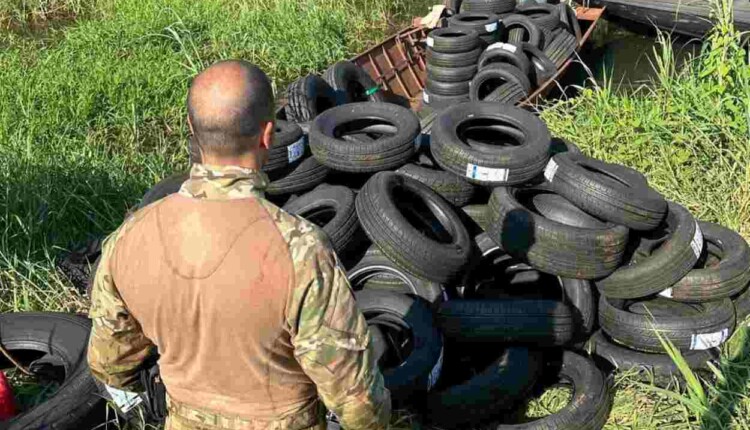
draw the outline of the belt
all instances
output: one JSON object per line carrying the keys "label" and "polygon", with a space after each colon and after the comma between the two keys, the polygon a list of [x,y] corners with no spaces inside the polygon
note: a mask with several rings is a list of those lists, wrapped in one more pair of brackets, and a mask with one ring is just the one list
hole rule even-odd
{"label": "belt", "polygon": [[188,421],[205,426],[212,426],[220,429],[235,430],[300,430],[318,427],[323,423],[324,411],[318,401],[305,410],[277,420],[265,420],[247,419],[237,416],[228,416],[198,408],[176,401],[167,396],[167,408],[170,416],[184,421]]}

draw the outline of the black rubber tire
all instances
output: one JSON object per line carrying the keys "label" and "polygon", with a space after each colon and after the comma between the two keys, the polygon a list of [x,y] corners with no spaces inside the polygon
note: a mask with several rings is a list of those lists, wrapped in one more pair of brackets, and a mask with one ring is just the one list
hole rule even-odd
{"label": "black rubber tire", "polygon": [[457,53],[443,53],[428,49],[426,57],[427,61],[427,67],[429,68],[433,66],[445,67],[449,67],[453,68],[458,67],[464,67],[474,65],[476,65],[481,52],[481,48],[475,48],[474,50]]}
{"label": "black rubber tire", "polygon": [[527,94],[531,91],[531,83],[523,72],[513,65],[504,63],[498,63],[489,65],[481,69],[472,80],[470,84],[470,100],[475,101],[482,101],[486,100],[487,96],[504,84],[515,83],[521,87],[523,91]]}
{"label": "black rubber tire", "polygon": [[307,75],[298,79],[290,84],[287,90],[287,104],[285,108],[285,113],[288,120],[296,123],[310,121],[323,112],[337,105],[338,101],[335,90],[323,79],[315,75]]}
{"label": "black rubber tire", "polygon": [[[433,126],[430,151],[441,168],[460,176],[466,177],[469,182],[489,186],[520,184],[528,181],[540,173],[549,159],[550,134],[545,124],[535,116],[524,110],[511,106],[494,103],[473,102],[456,105],[445,110]],[[462,130],[468,128],[473,123],[479,124],[478,130],[501,129],[497,132],[516,141],[520,145],[508,147],[481,144],[475,148],[466,143],[462,138]],[[486,122],[492,122],[493,126],[486,126]],[[523,141],[518,142],[519,133]]]}
{"label": "black rubber tire", "polygon": [[418,296],[433,304],[441,302],[444,298],[443,290],[440,284],[411,275],[398,267],[392,262],[375,246],[370,246],[364,256],[354,267],[347,271],[347,276],[351,285],[354,290],[369,289],[385,290]]}
{"label": "black rubber tire", "polygon": [[570,351],[563,351],[561,365],[557,371],[557,381],[571,384],[573,392],[567,405],[556,413],[533,421],[520,424],[498,424],[494,430],[601,430],[607,422],[613,403],[614,397],[613,381],[602,372],[591,359]]}
{"label": "black rubber tire", "polygon": [[[607,223],[603,228],[577,227],[551,220],[532,210],[530,197],[551,191],[543,187],[536,187],[523,189],[499,187],[493,191],[488,204],[491,221],[488,233],[506,252],[542,271],[564,277],[580,279],[597,279],[612,273],[619,265],[623,257],[628,239],[628,229],[622,226]],[[523,203],[518,200],[519,195],[522,199]]]}
{"label": "black rubber tire", "polygon": [[508,82],[500,86],[487,95],[487,97],[482,101],[489,102],[496,102],[511,105],[516,105],[527,97],[528,93],[519,85],[515,82]]}
{"label": "black rubber tire", "polygon": [[392,403],[396,407],[402,407],[425,395],[438,379],[442,367],[443,347],[442,337],[434,324],[432,313],[427,304],[420,300],[403,294],[376,290],[364,290],[355,292],[356,304],[371,325],[374,316],[382,319],[385,314],[385,323],[405,324],[410,329],[413,339],[413,350],[400,366],[382,370],[386,386],[390,391]]}
{"label": "black rubber tire", "polygon": [[462,211],[475,223],[485,232],[489,226],[490,222],[490,218],[487,205],[476,204],[474,205],[468,205],[461,208]]}
{"label": "black rubber tire", "polygon": [[[361,190],[356,199],[357,214],[364,229],[370,239],[389,258],[398,266],[415,276],[441,283],[447,283],[456,278],[466,265],[471,257],[471,240],[466,229],[450,204],[427,186],[416,180],[393,172],[380,172],[372,177]],[[429,232],[429,236],[414,227],[417,223],[422,224],[423,228]],[[420,210],[428,213],[432,219],[428,220]]]}
{"label": "black rubber tire", "polygon": [[[616,308],[609,302],[605,296],[601,296],[599,304],[599,322],[603,330],[615,341],[635,350],[657,353],[665,353],[664,349],[654,330],[658,331],[662,337],[667,338],[681,351],[697,350],[720,346],[733,333],[735,325],[735,309],[730,299],[694,305],[696,312],[690,315],[669,315],[663,312],[659,315],[655,314],[653,319],[645,312],[637,313]],[[649,308],[650,302],[657,306],[670,306],[670,301],[662,297],[638,303],[640,307]],[[684,304],[677,302],[671,302],[675,306]]]}
{"label": "black rubber tire", "polygon": [[330,171],[329,168],[318,162],[314,157],[308,156],[296,165],[290,166],[279,173],[270,175],[270,182],[265,194],[271,196],[275,196],[291,194],[302,192],[312,189],[321,184],[326,178]]}
{"label": "black rubber tire", "polygon": [[449,18],[448,23],[449,28],[458,28],[475,30],[481,39],[484,36],[491,36],[496,37],[499,29],[499,16],[493,13],[460,13]]}
{"label": "black rubber tire", "polygon": [[744,238],[735,231],[714,223],[699,221],[698,224],[703,235],[707,252],[719,260],[715,265],[707,266],[699,261],[698,265],[668,290],[670,299],[685,302],[698,303],[726,298],[738,295],[750,284],[750,248]]}
{"label": "black rubber tire", "polygon": [[501,413],[512,409],[530,393],[541,372],[543,363],[541,354],[523,347],[509,347],[485,369],[464,382],[427,395],[424,416],[428,423],[438,428],[463,428],[463,426],[485,422]]}
{"label": "black rubber tire", "polygon": [[146,192],[137,207],[137,209],[141,209],[167,196],[178,192],[185,181],[189,179],[189,173],[183,172],[179,173],[176,173],[163,179]]}
{"label": "black rubber tire", "polygon": [[461,5],[461,13],[489,13],[498,14],[512,12],[516,6],[516,0],[464,0]]}
{"label": "black rubber tire", "polygon": [[430,91],[431,94],[450,96],[469,94],[472,81],[468,80],[459,82],[445,82],[433,80],[428,78],[426,82],[426,90]]}
{"label": "black rubber tire", "polygon": [[471,29],[453,28],[444,28],[436,29],[430,32],[427,38],[427,46],[436,52],[445,53],[459,53],[472,51],[479,46],[479,35],[476,31]]}
{"label": "black rubber tire", "polygon": [[[0,313],[0,340],[4,348],[11,353],[21,350],[36,351],[45,354],[43,358],[63,367],[65,376],[58,390],[52,397],[35,407],[8,420],[0,423],[0,427],[7,430],[46,429],[59,430],[93,428],[104,419],[105,405],[97,390],[95,380],[90,371],[87,360],[87,352],[91,323],[87,318],[71,314],[47,312]],[[0,354],[0,361],[9,365]]]}
{"label": "black rubber tire", "polygon": [[361,232],[355,209],[355,193],[345,186],[338,186],[322,185],[282,206],[284,210],[292,214],[297,215],[321,227],[328,237],[337,255],[345,256],[358,244],[361,238]]}
{"label": "black rubber tire", "polygon": [[578,21],[576,12],[569,4],[565,3],[561,3],[557,6],[560,10],[560,27],[564,29],[575,37],[577,42],[582,39],[582,34],[579,22]]}
{"label": "black rubber tire", "polygon": [[377,84],[364,69],[349,61],[339,61],[327,69],[323,74],[323,78],[331,87],[335,92],[337,99],[337,104],[342,104],[356,102],[386,102],[386,97]]}
{"label": "black rubber tire", "polygon": [[641,174],[627,167],[608,163],[581,155],[568,153],[556,155],[545,170],[545,176],[556,192],[564,196],[584,210],[600,218],[624,225],[632,229],[646,231],[655,229],[660,225],[667,212],[667,203],[663,196],[648,186]]}
{"label": "black rubber tire", "polygon": [[[395,104],[385,103],[363,102],[365,103],[351,103],[331,109],[318,116],[311,127],[309,137],[312,153],[319,162],[335,170],[352,173],[368,173],[393,169],[405,164],[413,155],[416,148],[414,142],[420,131],[419,119],[411,110]],[[351,126],[353,130],[364,131],[369,127],[373,129],[387,127],[394,131],[369,142],[365,141],[349,142],[341,137],[340,129]]]}
{"label": "black rubber tire", "polygon": [[558,69],[561,68],[564,63],[575,54],[578,44],[575,36],[565,31],[559,31],[556,35],[552,37],[550,41],[546,43],[543,51],[548,58],[553,61]]}
{"label": "black rubber tire", "polygon": [[515,14],[502,19],[503,31],[501,38],[511,44],[520,45],[525,42],[537,47],[543,46],[544,40],[544,36],[541,30],[536,23],[524,15]]}
{"label": "black rubber tire", "polygon": [[449,202],[459,207],[468,204],[475,194],[476,187],[459,177],[449,172],[436,168],[432,168],[415,164],[408,164],[398,169],[396,172],[405,175],[426,185],[439,194]]}
{"label": "black rubber tire", "polygon": [[[649,376],[653,375],[656,382],[667,379],[670,383],[673,377],[682,378],[682,374],[673,360],[666,354],[647,353],[633,350],[617,344],[608,338],[603,331],[599,330],[591,337],[588,346],[592,355],[604,359],[620,371],[626,371],[637,370],[645,373]],[[718,362],[719,354],[717,349],[690,351],[681,354],[691,370],[709,370],[708,362]]]}
{"label": "black rubber tire", "polygon": [[532,201],[534,207],[538,213],[546,218],[560,223],[577,227],[603,229],[608,228],[607,223],[592,216],[579,208],[567,199],[559,194],[547,193],[533,196]]}
{"label": "black rubber tire", "polygon": [[275,127],[274,141],[268,152],[268,160],[263,166],[263,171],[267,173],[283,169],[296,162],[303,156],[305,152],[306,140],[303,135],[302,129],[298,125],[294,123],[282,120],[276,120]]}
{"label": "black rubber tire", "polygon": [[750,288],[746,287],[744,291],[732,298],[733,304],[735,308],[736,314],[736,320],[738,325],[746,320],[750,314]]}
{"label": "black rubber tire", "polygon": [[521,46],[524,52],[527,56],[532,64],[530,76],[529,77],[530,81],[535,82],[537,86],[541,86],[550,79],[557,73],[557,69],[555,65],[538,47],[528,43],[523,43]]}
{"label": "black rubber tire", "polygon": [[428,82],[432,80],[434,81],[449,82],[459,82],[470,81],[476,73],[478,69],[476,65],[472,65],[460,67],[443,67],[430,65],[427,69]]}
{"label": "black rubber tire", "polygon": [[686,275],[696,264],[704,247],[702,233],[692,215],[684,207],[669,201],[669,210],[662,226],[648,236],[636,237],[631,245],[630,254],[621,267],[609,276],[595,282],[600,291],[612,299],[633,299],[645,297],[658,293],[672,286]]}
{"label": "black rubber tire", "polygon": [[520,69],[528,82],[528,77],[531,65],[528,59],[522,51],[516,45],[505,43],[496,43],[490,46],[480,55],[478,62],[478,68],[481,69],[493,63],[505,63],[510,64]]}
{"label": "black rubber tire", "polygon": [[483,300],[452,300],[441,304],[437,317],[437,324],[446,337],[457,342],[480,343],[501,343],[528,344],[536,346],[559,346],[568,344],[573,338],[575,330],[575,321],[573,312],[567,304],[552,300],[535,300],[517,299],[495,300],[487,299]]}
{"label": "black rubber tire", "polygon": [[424,90],[423,95],[423,102],[428,105],[434,109],[438,110],[442,110],[459,103],[469,102],[469,93],[465,94],[456,96],[444,96],[431,93],[429,90]]}
{"label": "black rubber tire", "polygon": [[557,28],[560,23],[560,15],[558,7],[555,5],[543,3],[528,2],[518,6],[516,13],[529,17],[536,24],[541,28],[545,29],[551,32]]}

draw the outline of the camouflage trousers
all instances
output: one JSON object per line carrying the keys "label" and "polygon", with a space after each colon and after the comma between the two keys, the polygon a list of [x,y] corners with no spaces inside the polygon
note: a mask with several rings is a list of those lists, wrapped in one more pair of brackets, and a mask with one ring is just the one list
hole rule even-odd
{"label": "camouflage trousers", "polygon": [[326,430],[326,424],[323,411],[319,406],[279,421],[270,421],[250,420],[237,417],[229,417],[194,408],[190,406],[176,402],[167,397],[168,414],[165,425],[164,430]]}

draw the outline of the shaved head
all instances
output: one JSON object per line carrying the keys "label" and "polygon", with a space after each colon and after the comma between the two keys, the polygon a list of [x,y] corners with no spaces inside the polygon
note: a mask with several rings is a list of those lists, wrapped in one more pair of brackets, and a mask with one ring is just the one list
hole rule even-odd
{"label": "shaved head", "polygon": [[273,111],[274,105],[272,88],[269,79],[262,70],[245,61],[230,60],[217,63],[202,71],[191,83],[187,100],[189,118],[195,139],[204,153],[224,157],[232,157],[242,155],[255,149],[265,124],[273,121]]}

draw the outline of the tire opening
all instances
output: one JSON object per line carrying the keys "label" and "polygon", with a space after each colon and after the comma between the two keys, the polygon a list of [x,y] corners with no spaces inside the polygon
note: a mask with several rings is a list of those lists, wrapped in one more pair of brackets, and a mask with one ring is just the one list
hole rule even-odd
{"label": "tire opening", "polygon": [[58,358],[54,358],[43,351],[20,348],[16,349],[9,345],[5,345],[15,360],[31,371],[33,375],[25,375],[4,357],[0,354],[0,371],[5,373],[10,383],[19,412],[24,413],[45,402],[54,396],[66,378],[66,370],[64,364]]}
{"label": "tire opening", "polygon": [[396,202],[399,211],[411,226],[430,239],[437,242],[445,244],[449,244],[453,243],[454,237],[454,233],[446,217],[439,213],[439,209],[435,208],[416,193],[406,187],[395,187],[393,190],[393,201]]}
{"label": "tire opening", "polygon": [[508,147],[521,146],[525,137],[524,132],[510,124],[497,119],[483,118],[476,118],[461,122],[456,129],[456,133],[460,140],[466,143],[473,148],[480,150],[482,146],[503,147]]}

